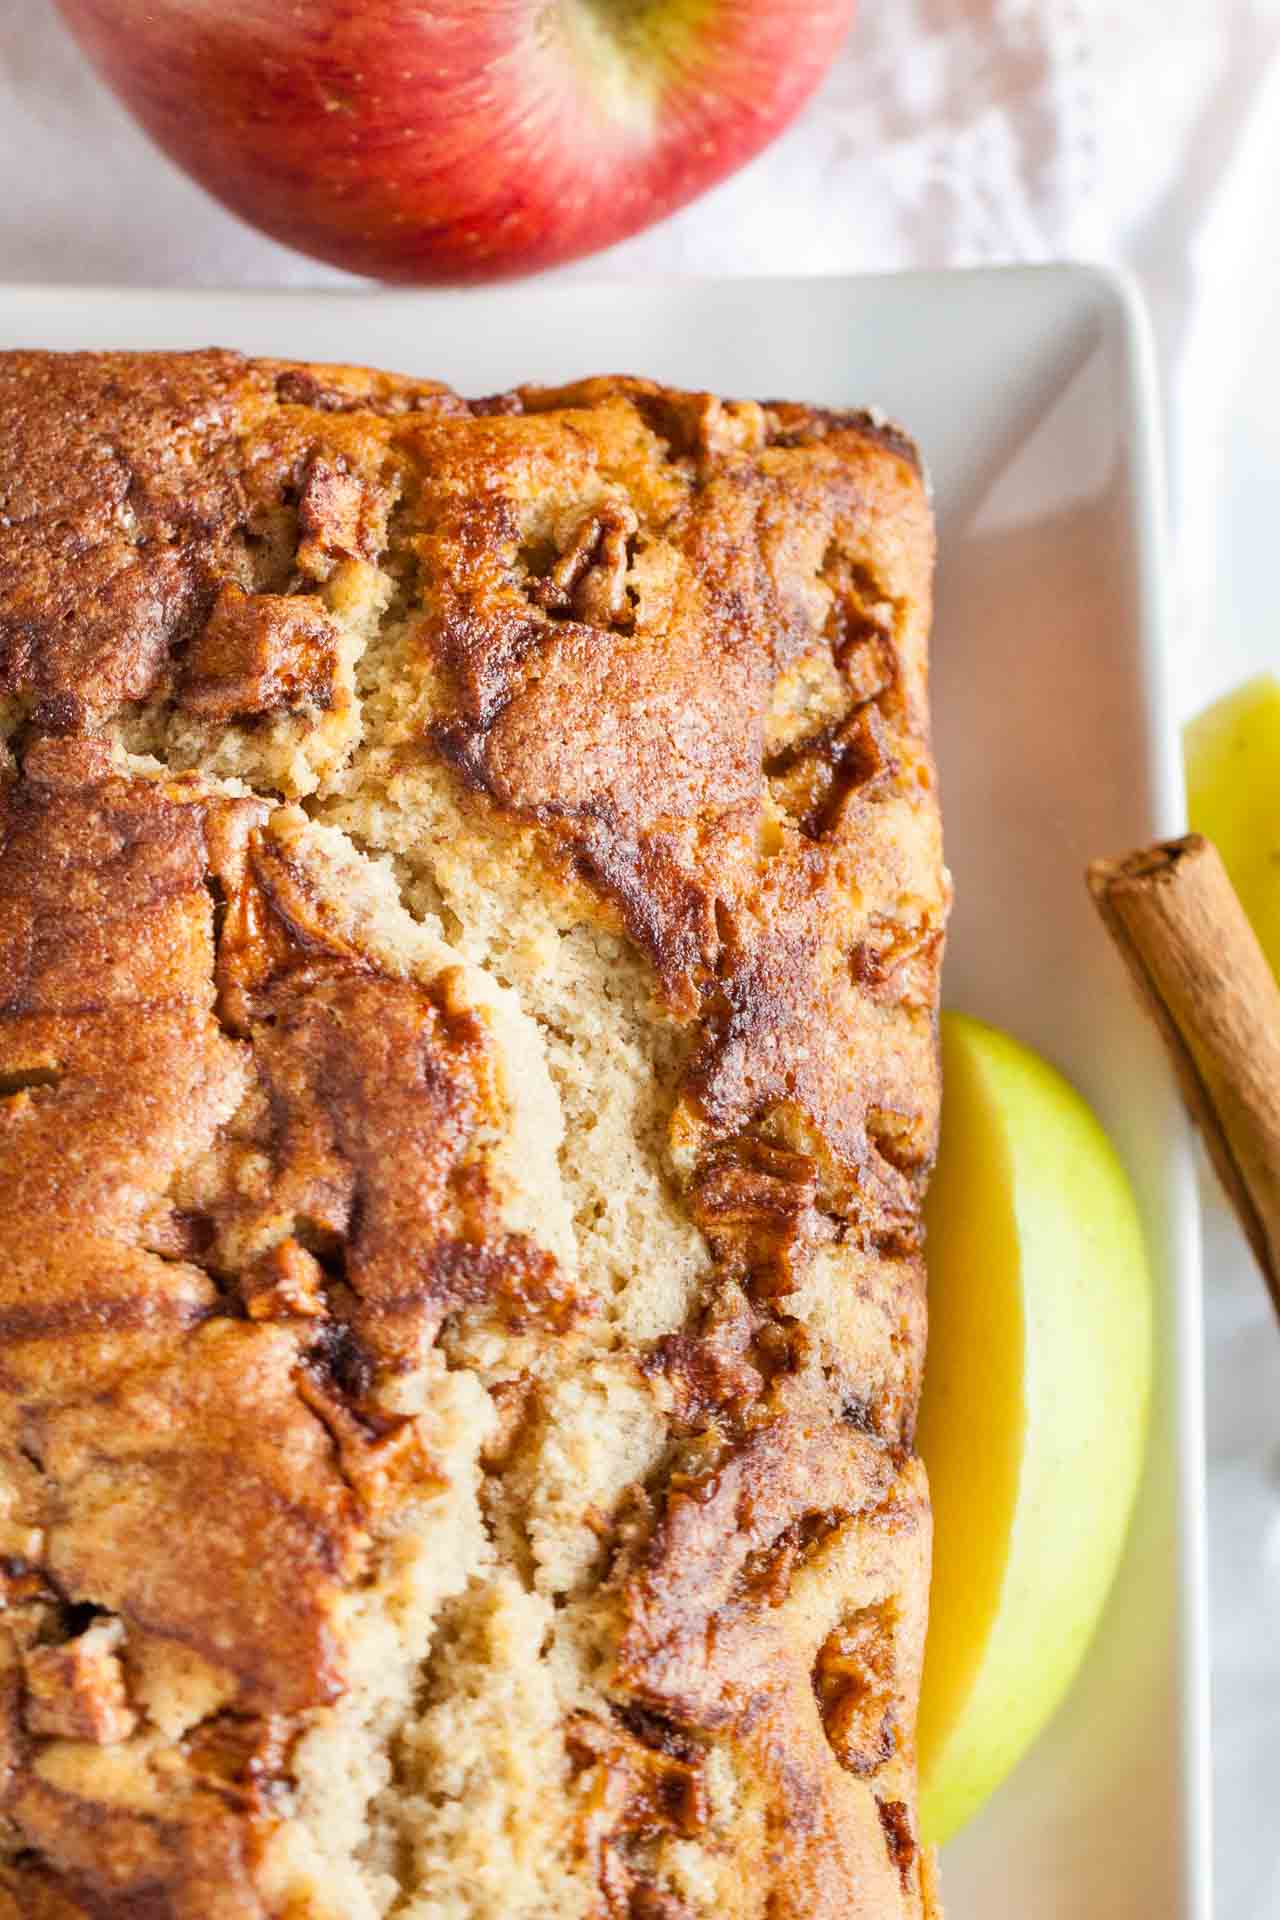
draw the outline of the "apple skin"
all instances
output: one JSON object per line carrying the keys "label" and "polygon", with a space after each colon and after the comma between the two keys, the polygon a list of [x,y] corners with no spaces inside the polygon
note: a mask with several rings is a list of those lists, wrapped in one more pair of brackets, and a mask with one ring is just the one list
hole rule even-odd
{"label": "apple skin", "polygon": [[1123,1549],[1144,1457],[1152,1355],[1151,1296],[1142,1231],[1126,1173],[1100,1125],[1076,1091],[1041,1058],[1003,1033],[961,1015],[943,1019],[943,1123],[938,1163],[927,1207],[930,1339],[918,1441],[930,1478],[934,1511],[934,1577],[919,1726],[921,1826],[926,1841],[942,1844],[964,1824],[1008,1774],[1069,1690],[1099,1620]]}
{"label": "apple skin", "polygon": [[1215,844],[1276,976],[1280,980],[1280,679],[1270,672],[1250,680],[1202,712],[1186,727],[1184,737],[1189,824]]}
{"label": "apple skin", "polygon": [[231,210],[284,243],[354,272],[405,282],[467,282],[527,273],[608,245],[667,215],[746,162],[788,123],[820,79],[851,23],[853,0],[419,0],[57,0],[62,14],[102,75],[160,147]]}

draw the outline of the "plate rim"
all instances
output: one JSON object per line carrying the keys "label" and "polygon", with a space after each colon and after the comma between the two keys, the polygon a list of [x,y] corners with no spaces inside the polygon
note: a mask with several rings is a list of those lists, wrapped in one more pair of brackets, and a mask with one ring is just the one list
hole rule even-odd
{"label": "plate rim", "polygon": [[[1182,1800],[1181,1854],[1188,1914],[1195,1920],[1212,1920],[1212,1796],[1202,1229],[1192,1150],[1193,1130],[1169,1075],[1170,1097],[1177,1103],[1169,1137],[1170,1167],[1166,1179],[1167,1262],[1172,1289],[1178,1543],[1178,1640],[1182,1683],[1180,1784]],[[1146,698],[1147,765],[1156,837],[1173,837],[1186,832],[1186,795],[1175,685],[1167,473],[1154,332],[1147,305],[1134,274],[1122,267],[1090,264],[1057,269],[1088,277],[1118,322],[1122,364],[1132,405],[1126,503],[1137,564],[1138,652]]]}

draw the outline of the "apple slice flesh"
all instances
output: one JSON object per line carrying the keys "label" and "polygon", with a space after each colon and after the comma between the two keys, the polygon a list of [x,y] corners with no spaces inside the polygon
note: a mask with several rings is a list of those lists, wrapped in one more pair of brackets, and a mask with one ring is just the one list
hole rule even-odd
{"label": "apple slice flesh", "polygon": [[948,1013],[943,1020],[944,1099],[941,1147],[927,1209],[930,1340],[918,1441],[931,1481],[935,1534],[933,1590],[919,1733],[922,1828],[926,1839],[940,1844],[957,1831],[1007,1775],[1067,1693],[1100,1616],[1122,1551],[1142,1463],[1151,1369],[1151,1291],[1136,1204],[1119,1159],[1085,1102],[1053,1068],[1011,1038],[968,1017]]}
{"label": "apple slice flesh", "polygon": [[1189,817],[1192,828],[1214,841],[1275,974],[1280,978],[1280,679],[1270,672],[1251,680],[1204,711],[1187,726],[1184,737]]}

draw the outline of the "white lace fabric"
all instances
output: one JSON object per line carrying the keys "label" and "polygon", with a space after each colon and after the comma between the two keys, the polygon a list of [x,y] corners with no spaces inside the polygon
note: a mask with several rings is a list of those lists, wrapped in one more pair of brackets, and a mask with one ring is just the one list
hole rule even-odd
{"label": "white lace fabric", "polygon": [[1088,32],[1073,0],[866,0],[854,33],[800,125],[744,172],[663,228],[615,249],[604,261],[610,272],[650,267],[738,272],[824,272],[970,264],[997,259],[1043,259],[1081,250],[1080,214],[1091,205],[1095,154]]}

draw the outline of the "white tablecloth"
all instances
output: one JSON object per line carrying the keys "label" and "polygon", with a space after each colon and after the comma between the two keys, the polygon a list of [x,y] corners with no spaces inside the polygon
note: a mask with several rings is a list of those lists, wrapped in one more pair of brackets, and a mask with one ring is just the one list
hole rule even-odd
{"label": "white tablecloth", "polygon": [[[824,87],[796,128],[742,174],[663,227],[597,257],[584,271],[619,276],[643,270],[823,272],[1082,254],[1126,259],[1140,276],[1155,315],[1168,401],[1184,715],[1247,673],[1280,661],[1280,626],[1272,586],[1280,429],[1280,0],[863,0],[863,18]],[[324,285],[345,280],[248,231],[158,158],[87,72],[43,0],[6,0],[0,12],[0,278],[70,282]],[[1280,1920],[1280,1336],[1231,1220],[1205,1184],[1218,1913],[1233,1920]]]}

